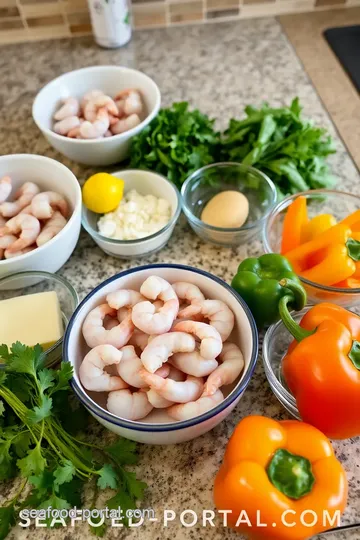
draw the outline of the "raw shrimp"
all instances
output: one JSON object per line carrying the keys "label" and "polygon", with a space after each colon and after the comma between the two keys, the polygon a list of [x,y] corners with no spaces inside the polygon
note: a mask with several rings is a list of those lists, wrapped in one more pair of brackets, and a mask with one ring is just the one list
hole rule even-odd
{"label": "raw shrimp", "polygon": [[135,329],[128,343],[130,345],[132,345],[142,351],[146,348],[147,344],[148,346],[149,335],[137,329]]}
{"label": "raw shrimp", "polygon": [[200,355],[206,359],[215,359],[220,353],[222,349],[222,339],[215,327],[205,323],[193,321],[183,321],[178,323],[174,326],[173,330],[192,334],[193,335],[201,340],[200,349]]}
{"label": "raw shrimp", "polygon": [[141,122],[141,121],[140,117],[136,114],[132,114],[126,118],[122,119],[120,119],[115,123],[111,126],[111,133],[115,135],[123,133],[138,126]]}
{"label": "raw shrimp", "polygon": [[133,324],[128,319],[120,323],[115,327],[110,330],[106,330],[103,324],[106,316],[115,317],[117,312],[107,304],[102,304],[89,312],[85,319],[82,329],[84,338],[88,346],[92,348],[98,345],[106,344],[110,344],[119,349],[127,344],[133,332],[134,328]]}
{"label": "raw shrimp", "polygon": [[92,98],[85,104],[84,111],[84,116],[85,120],[91,122],[89,123],[94,123],[98,118],[99,111],[103,109],[108,113],[114,116],[117,116],[119,112],[117,107],[113,99],[106,95],[101,95],[94,98]]}
{"label": "raw shrimp", "polygon": [[219,388],[225,385],[230,384],[235,381],[242,371],[245,365],[242,353],[238,346],[232,343],[225,343],[222,352],[219,357],[219,360],[223,363],[211,373],[208,378],[205,385],[204,396],[209,396],[214,395]]}
{"label": "raw shrimp", "polygon": [[154,337],[146,347],[141,355],[141,359],[144,366],[150,373],[154,373],[163,363],[167,362],[168,358],[177,352],[191,352],[195,350],[195,340],[193,336],[182,332],[172,332],[163,335]]}
{"label": "raw shrimp", "polygon": [[118,365],[122,358],[122,353],[112,346],[113,345],[105,344],[94,347],[85,357],[80,365],[79,372],[80,381],[87,390],[99,392],[107,392],[126,388],[129,386],[118,376],[112,376],[105,371],[106,366]]}
{"label": "raw shrimp", "polygon": [[40,189],[35,183],[31,182],[26,182],[19,188],[15,194],[15,200],[12,202],[5,202],[0,205],[0,213],[5,217],[13,217],[20,213],[20,211],[28,206],[32,201],[35,196],[40,193]]}
{"label": "raw shrimp", "polygon": [[164,379],[154,373],[150,373],[144,368],[140,371],[140,375],[150,388],[156,391],[163,398],[176,403],[185,403],[197,400],[202,394],[204,386],[203,379],[191,376],[187,376],[186,380],[182,382],[175,381],[168,378]]}
{"label": "raw shrimp", "polygon": [[187,308],[181,311],[178,315],[179,318],[184,319],[192,318],[192,316],[201,314],[204,318],[209,320],[210,325],[214,327],[219,333],[223,342],[230,336],[234,326],[234,314],[224,302],[219,300],[204,300],[192,304]]}
{"label": "raw shrimp", "polygon": [[31,210],[33,215],[39,219],[49,219],[53,216],[55,209],[58,209],[65,218],[68,214],[68,204],[66,200],[63,196],[56,192],[50,191],[40,193],[33,198],[31,202]]}
{"label": "raw shrimp", "polygon": [[30,246],[25,248],[21,250],[19,250],[15,252],[10,252],[7,248],[5,251],[4,255],[5,259],[8,259],[20,256],[30,252],[36,249],[36,245],[32,245]]}
{"label": "raw shrimp", "polygon": [[106,133],[109,128],[110,122],[108,112],[104,107],[98,110],[96,118],[93,123],[89,121],[85,121],[80,125],[79,132],[80,137],[87,139],[96,139],[102,137]]}
{"label": "raw shrimp", "polygon": [[81,108],[83,111],[86,105],[89,101],[94,99],[100,96],[103,96],[104,94],[105,93],[101,90],[96,89],[88,92],[84,95],[81,101]]}
{"label": "raw shrimp", "polygon": [[5,176],[0,179],[0,203],[2,203],[7,200],[8,196],[9,197],[12,190],[12,182],[10,177],[9,176]]}
{"label": "raw shrimp", "polygon": [[35,242],[40,232],[40,222],[33,216],[25,214],[19,214],[8,221],[4,227],[0,231],[0,237],[4,236],[10,233],[15,235],[20,233],[19,238],[8,247],[7,252],[10,253],[14,253],[26,248]]}
{"label": "raw shrimp", "polygon": [[195,302],[205,300],[205,298],[203,294],[199,288],[191,283],[185,282],[178,282],[171,284],[174,290],[180,301],[184,301],[190,305]]}
{"label": "raw shrimp", "polygon": [[148,399],[146,392],[141,391],[133,392],[127,389],[123,390],[111,391],[108,396],[107,404],[107,408],[109,412],[119,417],[134,421],[139,420],[147,416],[153,408]]}
{"label": "raw shrimp", "polygon": [[59,233],[66,225],[67,221],[60,212],[56,211],[51,218],[47,221],[39,235],[36,240],[36,243],[38,247],[42,246],[49,241]]}
{"label": "raw shrimp", "polygon": [[4,256],[5,250],[14,243],[17,239],[17,237],[13,235],[9,234],[8,235],[2,236],[0,239],[0,258],[1,260]]}
{"label": "raw shrimp", "polygon": [[69,132],[80,125],[80,120],[78,116],[70,116],[68,117],[55,123],[53,127],[53,130],[58,134],[66,136]]}
{"label": "raw shrimp", "polygon": [[76,98],[72,97],[70,97],[64,100],[63,99],[63,104],[59,110],[54,114],[54,119],[58,121],[60,121],[69,117],[74,116],[78,116],[80,111],[80,106],[79,102]]}
{"label": "raw shrimp", "polygon": [[4,219],[4,217],[0,215],[0,228],[4,227],[6,224],[6,219]]}
{"label": "raw shrimp", "polygon": [[[153,407],[159,409],[163,409],[171,406],[174,402],[164,398],[153,389],[149,389],[147,392],[148,398]],[[156,374],[162,376],[161,371],[165,367],[169,367],[169,371],[164,378],[168,378],[174,381],[182,382],[186,380],[186,375],[176,368],[172,366],[168,366],[168,364],[166,364],[157,370]]]}
{"label": "raw shrimp", "polygon": [[198,400],[190,402],[183,404],[177,404],[169,407],[167,411],[170,417],[178,421],[187,420],[193,418],[202,414],[210,410],[223,401],[224,397],[221,391],[217,390],[212,396],[201,396]]}
{"label": "raw shrimp", "polygon": [[213,359],[206,359],[202,357],[198,351],[186,353],[177,353],[172,356],[169,360],[170,364],[174,366],[183,372],[189,375],[192,375],[196,377],[203,377],[207,376],[211,373],[217,368],[218,364],[217,360]]}
{"label": "raw shrimp", "polygon": [[[140,371],[143,367],[141,360],[137,355],[133,346],[124,346],[121,350],[123,356],[121,361],[117,367],[118,373],[123,380],[131,386],[137,388],[143,388],[147,387],[147,385],[139,374]],[[170,366],[164,365],[157,370],[156,374],[163,377],[168,375],[170,371]]]}
{"label": "raw shrimp", "polygon": [[122,109],[122,113],[128,116],[134,114],[139,115],[142,113],[143,107],[141,96],[139,91],[135,89],[125,89],[118,93],[115,99],[116,102],[120,102]]}
{"label": "raw shrimp", "polygon": [[148,334],[163,334],[169,331],[177,315],[179,306],[179,301],[174,291],[169,283],[165,280],[156,276],[151,276],[145,280],[140,289],[140,293],[147,298],[154,300],[163,300],[164,304],[156,313],[156,307],[150,302],[141,302],[134,306],[132,312],[132,320],[136,327]]}
{"label": "raw shrimp", "polygon": [[137,291],[129,289],[123,289],[110,293],[106,296],[106,302],[114,309],[118,310],[123,307],[130,308],[136,305],[136,304],[145,300],[145,297]]}

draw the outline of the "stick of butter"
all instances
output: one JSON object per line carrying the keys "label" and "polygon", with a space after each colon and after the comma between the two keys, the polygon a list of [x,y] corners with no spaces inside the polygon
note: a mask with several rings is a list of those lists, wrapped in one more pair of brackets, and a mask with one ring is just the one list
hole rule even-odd
{"label": "stick of butter", "polygon": [[0,301],[0,344],[6,344],[10,347],[14,343],[18,341],[28,346],[33,346],[39,343],[45,349],[51,346],[63,336],[63,324],[59,301],[55,291],[51,291],[16,297]]}

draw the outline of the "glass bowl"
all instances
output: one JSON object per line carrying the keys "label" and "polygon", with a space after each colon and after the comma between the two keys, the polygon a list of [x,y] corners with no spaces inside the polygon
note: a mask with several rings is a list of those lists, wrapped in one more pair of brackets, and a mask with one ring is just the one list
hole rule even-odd
{"label": "glass bowl", "polygon": [[[276,190],[274,184],[266,175],[254,168],[241,164],[240,163],[219,163],[206,166],[193,173],[184,183],[181,190],[183,210],[191,227],[198,236],[211,243],[228,247],[236,246],[247,243],[258,234],[262,228],[266,218],[276,201]],[[247,197],[249,202],[249,215],[244,225],[239,228],[221,228],[205,224],[200,218],[203,208],[216,194],[229,190],[239,191]]]}
{"label": "glass bowl", "polygon": [[[265,373],[271,388],[274,394],[287,411],[296,419],[301,420],[295,399],[289,390],[285,382],[282,371],[282,362],[290,344],[294,339],[281,320],[279,322],[269,327],[265,334],[263,343],[262,356]],[[310,306],[299,312],[292,312],[292,316],[295,321],[299,323],[304,315],[310,308]]]}
{"label": "glass bowl", "polygon": [[[68,281],[58,275],[40,271],[28,271],[21,272],[4,277],[0,279],[0,300],[10,299],[10,298],[32,294],[49,291],[55,291],[58,297],[64,325],[64,331],[74,311],[79,303],[79,299],[76,291]],[[47,357],[46,362],[47,367],[53,366],[62,360],[62,346],[63,338],[60,338],[56,343],[46,350]],[[35,318],[37,313],[34,313]]]}
{"label": "glass bowl", "polygon": [[[302,196],[306,197],[307,203],[308,214],[310,218],[323,213],[331,213],[338,222],[360,208],[360,197],[349,193],[332,190],[324,190],[320,189],[303,192],[287,197],[273,208],[267,218],[263,232],[263,242],[265,253],[279,253],[281,245],[283,223],[285,214],[288,207],[297,197]],[[301,281],[307,292],[309,303],[331,302],[344,307],[351,307],[360,304],[360,288],[350,289],[332,287],[319,284],[308,280],[299,276]]]}

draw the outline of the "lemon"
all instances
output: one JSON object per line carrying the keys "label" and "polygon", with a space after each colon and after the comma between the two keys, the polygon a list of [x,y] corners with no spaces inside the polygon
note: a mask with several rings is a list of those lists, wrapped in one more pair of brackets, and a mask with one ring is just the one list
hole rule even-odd
{"label": "lemon", "polygon": [[116,209],[120,202],[123,196],[124,186],[124,181],[107,173],[98,173],[88,178],[82,189],[83,203],[88,209],[96,213],[107,213]]}

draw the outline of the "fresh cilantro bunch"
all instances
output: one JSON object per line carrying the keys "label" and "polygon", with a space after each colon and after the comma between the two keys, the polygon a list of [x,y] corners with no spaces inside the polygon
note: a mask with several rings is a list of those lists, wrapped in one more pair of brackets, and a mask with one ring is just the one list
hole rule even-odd
{"label": "fresh cilantro bunch", "polygon": [[133,138],[131,149],[131,160],[130,167],[134,168],[147,169],[158,172],[166,177],[180,188],[185,179],[193,172],[202,167],[216,161],[220,146],[220,136],[214,129],[214,120],[210,120],[206,115],[197,110],[189,111],[187,102],[178,102],[167,108],[161,109],[157,116],[140,134]]}
{"label": "fresh cilantro bunch", "polygon": [[245,107],[246,118],[242,120],[231,120],[222,140],[222,160],[227,161],[236,161],[253,166],[267,174],[275,183],[280,197],[309,189],[326,188],[333,186],[335,182],[325,161],[326,156],[335,152],[331,138],[324,129],[317,128],[309,121],[302,118],[299,99],[295,98],[289,107],[277,108],[271,108],[265,103],[260,110],[251,106]]}
{"label": "fresh cilantro bunch", "polygon": [[[75,438],[77,428],[87,429],[88,415],[69,390],[69,381],[72,376],[72,366],[64,362],[59,370],[48,369],[44,366],[46,356],[40,346],[28,347],[18,342],[9,349],[4,345],[0,346],[0,356],[6,364],[6,369],[0,372],[0,482],[20,475],[19,491],[0,510],[0,540],[4,539],[16,521],[19,511],[24,508],[46,509],[50,506],[55,509],[66,509],[81,505],[81,495],[84,484],[89,483],[93,490],[93,504],[95,508],[98,489],[110,488],[115,491],[105,505],[112,510],[120,507],[124,510],[136,507],[136,501],[142,498],[146,484],[137,480],[135,474],[126,470],[125,466],[135,464],[138,458],[135,452],[136,444],[121,438],[113,445],[105,447],[87,442],[82,438]],[[97,535],[105,530],[95,529]]]}

